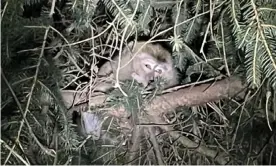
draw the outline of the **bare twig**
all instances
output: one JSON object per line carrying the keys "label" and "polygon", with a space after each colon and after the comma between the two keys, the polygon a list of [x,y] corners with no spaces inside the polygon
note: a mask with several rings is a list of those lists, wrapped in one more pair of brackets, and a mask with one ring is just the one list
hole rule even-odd
{"label": "bare twig", "polygon": [[154,129],[153,127],[150,127],[148,128],[150,139],[153,145],[153,147],[155,154],[156,157],[159,165],[164,165],[164,164],[160,150],[158,143],[156,139]]}

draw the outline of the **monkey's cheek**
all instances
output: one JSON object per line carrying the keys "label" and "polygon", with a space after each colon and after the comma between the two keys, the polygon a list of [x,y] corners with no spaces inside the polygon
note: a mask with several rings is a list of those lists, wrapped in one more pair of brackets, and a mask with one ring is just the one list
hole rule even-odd
{"label": "monkey's cheek", "polygon": [[131,75],[133,79],[137,81],[139,83],[141,83],[145,88],[148,84],[147,80],[144,79],[137,74],[136,73],[132,73]]}
{"label": "monkey's cheek", "polygon": [[138,75],[136,73],[132,73],[131,76],[132,78],[137,79]]}

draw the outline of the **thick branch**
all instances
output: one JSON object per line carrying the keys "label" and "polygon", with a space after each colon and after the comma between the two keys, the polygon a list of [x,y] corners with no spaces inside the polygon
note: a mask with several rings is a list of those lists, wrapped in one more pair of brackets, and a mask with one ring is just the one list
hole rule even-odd
{"label": "thick branch", "polygon": [[161,95],[162,96],[156,96],[152,102],[146,108],[146,110],[151,110],[151,113],[154,109],[155,115],[157,110],[160,113],[167,112],[176,108],[180,106],[195,106],[204,104],[210,102],[232,97],[240,92],[244,89],[244,86],[240,80],[234,77],[230,77],[219,81],[210,83],[202,84],[197,86],[180,89],[174,92]]}

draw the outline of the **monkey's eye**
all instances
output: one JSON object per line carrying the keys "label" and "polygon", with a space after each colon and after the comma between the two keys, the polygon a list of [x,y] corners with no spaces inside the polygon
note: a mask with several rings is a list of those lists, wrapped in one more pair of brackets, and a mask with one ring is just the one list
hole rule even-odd
{"label": "monkey's eye", "polygon": [[158,69],[154,71],[158,73],[158,74],[162,74],[162,70],[161,69]]}
{"label": "monkey's eye", "polygon": [[146,68],[150,69],[151,71],[151,66],[149,64],[145,64]]}

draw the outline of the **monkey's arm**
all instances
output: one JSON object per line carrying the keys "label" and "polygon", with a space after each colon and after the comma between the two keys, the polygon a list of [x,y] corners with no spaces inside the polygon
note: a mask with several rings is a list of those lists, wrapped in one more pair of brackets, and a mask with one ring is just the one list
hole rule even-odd
{"label": "monkey's arm", "polygon": [[113,72],[112,64],[113,63],[109,61],[105,63],[100,67],[100,68],[97,74],[97,75],[102,76],[106,76]]}
{"label": "monkey's arm", "polygon": [[105,62],[100,68],[97,74],[101,80],[101,78],[107,79],[107,80],[102,81],[98,81],[95,86],[94,89],[94,91],[106,92],[111,89],[113,85],[111,80],[109,80],[111,77],[112,79],[114,75],[113,73],[112,62],[108,61],[109,62]]}
{"label": "monkey's arm", "polygon": [[113,88],[114,81],[113,76],[114,78],[114,74],[112,73],[110,73],[109,76],[98,76],[98,80],[97,78],[96,83],[94,86],[94,89],[92,90],[102,92],[106,93],[107,92]]}

